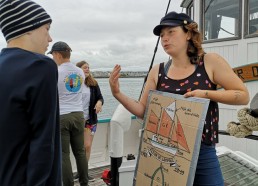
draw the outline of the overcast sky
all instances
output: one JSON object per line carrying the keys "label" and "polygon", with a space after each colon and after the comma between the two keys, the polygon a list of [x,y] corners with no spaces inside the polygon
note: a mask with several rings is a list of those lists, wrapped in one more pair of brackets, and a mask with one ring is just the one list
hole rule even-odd
{"label": "overcast sky", "polygon": [[[153,34],[153,28],[159,23],[160,19],[164,16],[168,2],[168,0],[50,0],[36,0],[50,15],[53,20],[50,31],[53,41],[50,45],[49,50],[54,43],[58,41],[64,41],[73,49],[72,54],[71,61],[75,63],[81,60],[87,60],[90,64],[91,70],[111,70],[115,64],[120,64],[123,70],[148,70],[150,65],[154,50],[158,37]],[[155,64],[168,59],[162,48],[159,44],[158,52],[155,59]],[[171,0],[169,11],[175,11],[182,12],[180,5],[182,0]],[[5,40],[1,37],[1,47],[5,47]]]}

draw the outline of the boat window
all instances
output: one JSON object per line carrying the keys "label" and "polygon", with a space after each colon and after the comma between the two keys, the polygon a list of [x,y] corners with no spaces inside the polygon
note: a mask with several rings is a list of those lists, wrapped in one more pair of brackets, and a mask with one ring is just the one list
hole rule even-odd
{"label": "boat window", "polygon": [[246,27],[247,32],[245,32],[249,35],[255,35],[257,34],[258,36],[258,4],[257,0],[249,0],[245,3],[247,3],[247,13],[248,11],[247,17],[247,21],[248,23]]}
{"label": "boat window", "polygon": [[186,11],[187,14],[190,15],[191,19],[194,20],[195,19],[194,16],[194,9],[193,2],[191,2],[187,8]]}
{"label": "boat window", "polygon": [[241,1],[239,0],[204,0],[202,1],[203,5],[203,17],[204,19],[202,25],[203,25],[203,29],[204,41],[207,40],[211,40],[229,38],[239,38],[241,34],[240,35],[241,25],[241,15]]}

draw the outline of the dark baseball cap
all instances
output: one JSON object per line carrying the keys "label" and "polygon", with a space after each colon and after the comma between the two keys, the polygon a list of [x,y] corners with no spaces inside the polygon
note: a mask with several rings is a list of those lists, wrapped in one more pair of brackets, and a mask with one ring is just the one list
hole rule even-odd
{"label": "dark baseball cap", "polygon": [[153,30],[153,33],[157,36],[159,36],[162,28],[165,26],[169,26],[173,27],[187,25],[193,22],[194,22],[187,14],[183,13],[178,13],[173,11],[167,14],[161,19],[160,24],[156,26]]}
{"label": "dark baseball cap", "polygon": [[68,44],[64,42],[60,41],[58,42],[56,42],[52,47],[52,49],[46,54],[51,54],[55,51],[70,51],[71,52],[72,51]]}

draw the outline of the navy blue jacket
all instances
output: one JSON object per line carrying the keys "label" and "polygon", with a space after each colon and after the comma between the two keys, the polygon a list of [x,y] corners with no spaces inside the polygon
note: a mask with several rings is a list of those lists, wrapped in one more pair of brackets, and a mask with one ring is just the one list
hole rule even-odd
{"label": "navy blue jacket", "polygon": [[17,48],[4,48],[0,54],[0,103],[1,107],[0,116],[0,186],[62,186],[61,171],[61,153],[59,115],[58,93],[57,86],[58,74],[57,67],[53,60],[46,56]]}

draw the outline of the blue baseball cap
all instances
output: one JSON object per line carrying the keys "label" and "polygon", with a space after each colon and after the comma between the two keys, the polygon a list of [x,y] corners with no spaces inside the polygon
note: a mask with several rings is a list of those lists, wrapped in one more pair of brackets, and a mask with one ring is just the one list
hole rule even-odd
{"label": "blue baseball cap", "polygon": [[178,13],[173,11],[164,16],[161,20],[159,25],[158,25],[153,29],[153,33],[157,36],[159,36],[162,28],[165,26],[169,26],[173,27],[187,25],[193,22],[194,22],[187,14],[183,13]]}

